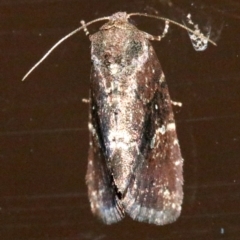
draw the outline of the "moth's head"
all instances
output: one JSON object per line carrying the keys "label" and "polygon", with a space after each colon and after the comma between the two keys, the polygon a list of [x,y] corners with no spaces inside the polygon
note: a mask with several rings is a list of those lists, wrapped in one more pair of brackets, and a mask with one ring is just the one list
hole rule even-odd
{"label": "moth's head", "polygon": [[116,13],[115,13],[111,16],[110,17],[109,21],[117,22],[118,21],[124,22],[128,21],[129,15],[125,12],[118,12]]}
{"label": "moth's head", "polygon": [[109,17],[109,21],[103,25],[100,29],[101,30],[105,30],[109,29],[113,27],[124,29],[127,29],[132,27],[131,24],[130,25],[128,19],[130,16],[125,12],[118,12]]}

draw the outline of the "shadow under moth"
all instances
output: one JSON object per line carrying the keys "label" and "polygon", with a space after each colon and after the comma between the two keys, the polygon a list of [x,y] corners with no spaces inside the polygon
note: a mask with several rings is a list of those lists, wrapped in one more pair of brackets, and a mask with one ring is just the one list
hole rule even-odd
{"label": "shadow under moth", "polygon": [[[111,224],[120,221],[126,214],[138,221],[161,225],[167,224],[175,221],[180,216],[183,197],[183,161],[177,137],[176,128],[172,107],[172,103],[162,68],[150,41],[159,40],[166,35],[170,23],[177,25],[187,30],[195,50],[205,50],[208,42],[215,43],[201,33],[196,24],[192,29],[166,18],[142,13],[131,13],[119,12],[110,16],[97,19],[87,23],[82,22],[82,26],[69,34],[56,43],[32,69],[25,75],[24,79],[62,42],[77,32],[83,29],[88,34],[87,26],[98,21],[108,20],[97,32],[90,36],[91,46],[91,58],[92,62],[90,95],[89,100],[89,125],[90,139],[86,180],[88,188],[88,193],[92,212],[100,218],[105,224]],[[155,18],[165,21],[165,28],[161,36],[154,36],[140,30],[128,21],[129,17],[136,15]],[[193,23],[189,17],[189,24]]]}

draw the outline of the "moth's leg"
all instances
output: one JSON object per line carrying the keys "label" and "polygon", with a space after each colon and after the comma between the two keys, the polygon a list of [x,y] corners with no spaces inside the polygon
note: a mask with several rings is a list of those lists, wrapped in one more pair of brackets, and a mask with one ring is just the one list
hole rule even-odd
{"label": "moth's leg", "polygon": [[88,103],[90,103],[90,99],[83,98],[82,101],[84,103],[90,104]]}
{"label": "moth's leg", "polygon": [[161,35],[157,36],[152,35],[143,31],[142,32],[145,36],[147,38],[150,40],[154,40],[159,41],[163,38],[165,37],[168,32],[169,26],[169,21],[166,20],[165,23],[165,27]]}
{"label": "moth's leg", "polygon": [[172,101],[171,99],[171,103],[173,106],[177,106],[182,107],[182,103],[180,102]]}
{"label": "moth's leg", "polygon": [[86,21],[82,20],[80,22],[83,27],[83,29],[86,35],[88,36],[89,34],[89,32],[85,24],[85,22]]}

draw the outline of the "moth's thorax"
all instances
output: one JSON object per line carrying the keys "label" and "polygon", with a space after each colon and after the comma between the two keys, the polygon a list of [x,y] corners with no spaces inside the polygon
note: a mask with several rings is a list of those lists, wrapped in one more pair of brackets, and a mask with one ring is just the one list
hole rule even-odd
{"label": "moth's thorax", "polygon": [[114,21],[106,24],[102,27],[101,31],[94,34],[90,37],[91,43],[91,54],[94,65],[100,65],[105,68],[106,72],[108,72],[112,75],[116,75],[116,77],[125,72],[129,73],[130,75],[134,68],[128,68],[137,65],[133,63],[141,57],[143,65],[148,55],[149,42],[145,37],[145,35],[134,26],[126,21]]}

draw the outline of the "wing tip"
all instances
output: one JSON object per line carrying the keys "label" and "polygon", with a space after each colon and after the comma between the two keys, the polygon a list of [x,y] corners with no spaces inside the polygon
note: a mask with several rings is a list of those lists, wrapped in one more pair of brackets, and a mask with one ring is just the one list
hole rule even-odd
{"label": "wing tip", "polygon": [[146,207],[142,205],[144,204],[138,203],[132,198],[130,198],[126,196],[126,197],[123,204],[125,212],[133,219],[141,222],[145,222],[150,224],[161,225],[169,224],[175,222],[181,214],[181,210],[182,200],[180,199],[175,203],[173,202],[172,204],[164,206],[160,210],[156,205],[155,209],[154,207]]}
{"label": "wing tip", "polygon": [[108,225],[110,225],[116,223],[120,221],[124,218],[124,212],[118,202],[117,202],[110,207],[104,206],[105,205],[100,206],[98,202],[98,204],[93,204],[91,201],[91,207],[92,213],[98,217],[102,222]]}

